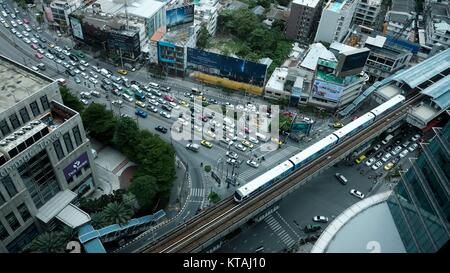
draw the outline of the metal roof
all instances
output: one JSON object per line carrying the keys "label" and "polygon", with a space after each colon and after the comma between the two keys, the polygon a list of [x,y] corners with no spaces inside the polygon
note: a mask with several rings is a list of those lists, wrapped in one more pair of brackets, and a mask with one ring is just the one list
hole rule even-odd
{"label": "metal roof", "polygon": [[408,69],[396,74],[393,78],[395,80],[401,81],[407,84],[412,88],[416,87],[425,81],[431,78],[445,70],[450,67],[450,49],[445,50],[431,57]]}
{"label": "metal roof", "polygon": [[421,93],[431,97],[434,102],[442,109],[446,109],[449,106],[450,102],[450,76],[448,76],[443,78],[434,84],[430,86],[421,92]]}

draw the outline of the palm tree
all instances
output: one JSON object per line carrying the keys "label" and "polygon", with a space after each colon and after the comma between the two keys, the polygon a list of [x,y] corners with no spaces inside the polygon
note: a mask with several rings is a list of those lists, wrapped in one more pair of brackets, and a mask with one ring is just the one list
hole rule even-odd
{"label": "palm tree", "polygon": [[64,243],[60,235],[56,232],[46,232],[38,236],[32,241],[30,249],[33,251],[43,253],[62,253],[64,249]]}
{"label": "palm tree", "polygon": [[103,213],[101,212],[95,212],[90,215],[91,219],[91,224],[95,227],[93,228],[99,229],[107,225],[108,225],[107,221],[106,221]]}
{"label": "palm tree", "polygon": [[122,203],[120,203],[115,202],[107,205],[103,212],[102,212],[106,222],[110,224],[125,224],[130,220],[133,215],[134,214],[132,209]]}

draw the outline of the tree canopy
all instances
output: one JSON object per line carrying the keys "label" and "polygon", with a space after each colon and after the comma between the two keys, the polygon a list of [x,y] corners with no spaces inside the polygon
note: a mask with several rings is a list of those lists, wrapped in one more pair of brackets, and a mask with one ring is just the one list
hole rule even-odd
{"label": "tree canopy", "polygon": [[90,135],[95,138],[104,143],[110,144],[112,141],[114,135],[116,123],[117,122],[113,115],[113,111],[107,110],[105,106],[100,104],[93,103],[85,109],[81,116],[85,127],[89,132]]}
{"label": "tree canopy", "polygon": [[129,190],[135,195],[138,202],[141,207],[149,207],[153,202],[155,197],[158,192],[158,186],[155,177],[147,175],[133,177]]}
{"label": "tree canopy", "polygon": [[199,48],[205,48],[208,46],[209,40],[211,36],[208,31],[204,24],[202,25],[200,29],[198,37],[196,46]]}
{"label": "tree canopy", "polygon": [[65,86],[60,86],[60,91],[63,102],[63,104],[72,109],[78,112],[78,113],[82,113],[83,112],[85,107],[84,106],[78,98],[70,93],[70,90]]}

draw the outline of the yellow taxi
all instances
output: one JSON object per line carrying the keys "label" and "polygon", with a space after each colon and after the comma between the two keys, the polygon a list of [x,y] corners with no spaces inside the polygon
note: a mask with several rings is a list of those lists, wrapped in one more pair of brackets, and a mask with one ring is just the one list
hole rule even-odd
{"label": "yellow taxi", "polygon": [[123,69],[118,69],[117,71],[119,74],[126,75],[128,74],[128,71]]}
{"label": "yellow taxi", "polygon": [[253,148],[253,144],[252,144],[248,141],[247,140],[243,140],[242,143],[242,145],[247,146],[245,147]]}
{"label": "yellow taxi", "polygon": [[394,163],[391,162],[389,163],[384,166],[384,170],[388,171],[392,169],[394,167]]}
{"label": "yellow taxi", "polygon": [[47,45],[51,48],[55,47],[55,44],[51,43],[50,43]]}
{"label": "yellow taxi", "polygon": [[358,165],[359,164],[365,160],[366,158],[366,156],[364,155],[362,155],[355,160],[355,161]]}
{"label": "yellow taxi", "polygon": [[203,102],[207,102],[205,101],[207,100],[205,96],[197,96],[196,98],[203,101]]}
{"label": "yellow taxi", "polygon": [[143,108],[147,107],[146,106],[146,104],[138,100],[137,99],[135,103],[138,107],[139,106]]}
{"label": "yellow taxi", "polygon": [[343,123],[339,122],[335,122],[333,125],[333,128],[340,128],[344,127]]}
{"label": "yellow taxi", "polygon": [[283,144],[283,143],[280,139],[273,137],[272,136],[271,141],[279,145]]}
{"label": "yellow taxi", "polygon": [[179,104],[184,107],[189,107],[189,105],[186,101],[182,100],[181,101],[180,99]]}
{"label": "yellow taxi", "polygon": [[201,142],[201,146],[202,145],[208,148],[212,148],[213,145],[208,141],[204,140],[201,140],[200,144]]}

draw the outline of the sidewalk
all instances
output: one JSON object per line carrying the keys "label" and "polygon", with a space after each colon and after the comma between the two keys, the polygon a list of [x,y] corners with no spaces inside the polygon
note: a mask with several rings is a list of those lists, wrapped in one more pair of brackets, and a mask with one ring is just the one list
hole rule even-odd
{"label": "sidewalk", "polygon": [[182,162],[176,156],[176,165],[175,163],[176,171],[176,178],[173,183],[170,196],[168,205],[166,210],[167,218],[171,218],[177,215],[183,206],[186,201],[188,194],[189,196],[190,190],[189,185],[186,174],[186,168]]}

